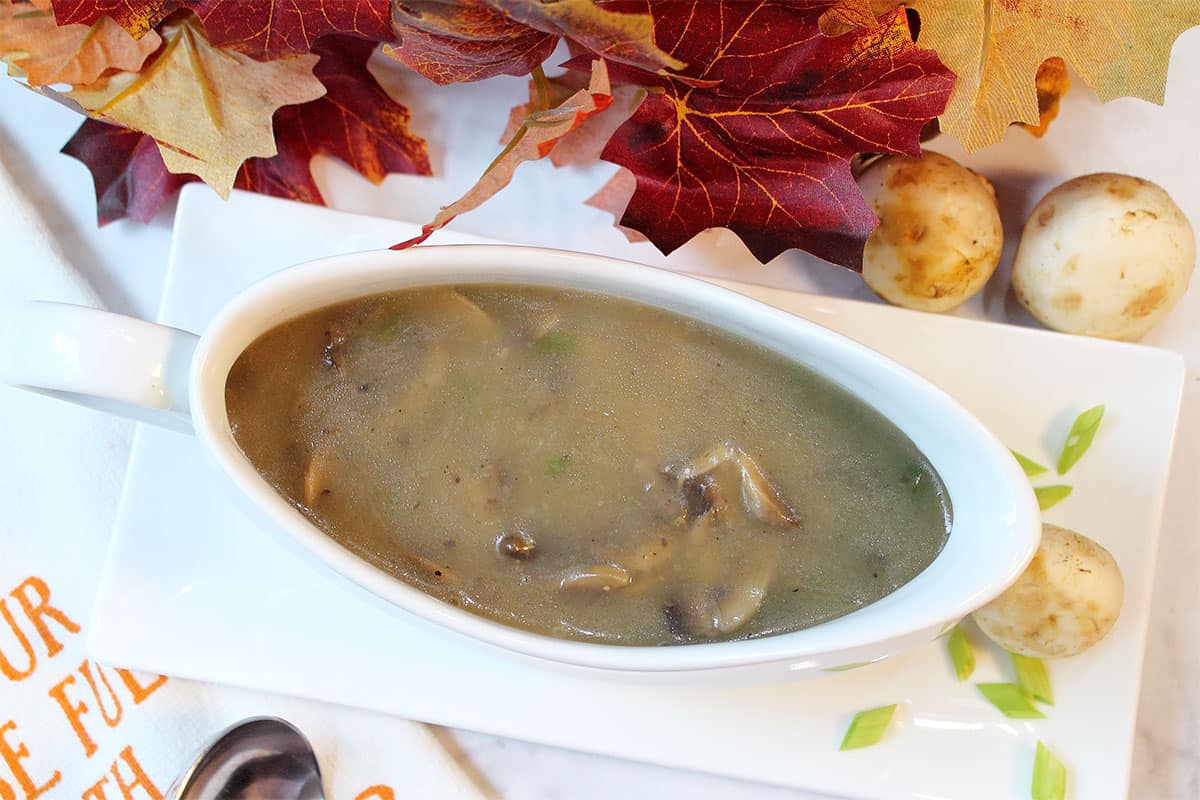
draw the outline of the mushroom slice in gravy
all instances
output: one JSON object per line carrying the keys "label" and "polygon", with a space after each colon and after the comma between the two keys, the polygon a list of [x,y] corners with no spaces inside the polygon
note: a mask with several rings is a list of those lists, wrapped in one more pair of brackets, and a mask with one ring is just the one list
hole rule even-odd
{"label": "mushroom slice in gravy", "polygon": [[559,582],[562,589],[608,591],[628,586],[633,582],[633,577],[629,571],[619,566],[608,564],[601,564],[571,571]]}
{"label": "mushroom slice in gravy", "polygon": [[[795,526],[799,524],[799,516],[785,501],[779,491],[767,478],[755,460],[743,450],[728,443],[721,443],[708,449],[695,459],[667,470],[673,473],[684,488],[689,515],[702,512],[706,503],[711,505],[718,492],[713,482],[702,480],[710,473],[725,464],[731,463],[737,466],[740,476],[741,496],[746,509],[761,521],[777,526]],[[694,496],[697,491],[702,492],[700,497]]]}

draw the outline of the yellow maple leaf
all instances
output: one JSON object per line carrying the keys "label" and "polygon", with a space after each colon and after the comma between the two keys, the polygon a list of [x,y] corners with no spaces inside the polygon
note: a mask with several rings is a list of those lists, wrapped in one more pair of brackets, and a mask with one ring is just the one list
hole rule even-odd
{"label": "yellow maple leaf", "polygon": [[1159,0],[1155,2],[1114,2],[1110,0],[905,0],[920,16],[920,44],[935,49],[942,60],[959,78],[940,123],[942,130],[956,137],[967,150],[976,150],[1000,140],[1011,122],[1039,125],[1039,108],[1035,79],[1043,61],[1059,56],[1105,101],[1128,95],[1159,103],[1163,101],[1167,68],[1173,42],[1185,30],[1200,23],[1200,3],[1195,0]]}
{"label": "yellow maple leaf", "polygon": [[271,118],[278,107],[311,101],[325,94],[325,88],[311,72],[319,57],[313,54],[261,62],[232,51],[213,47],[208,41],[194,16],[160,29],[165,46],[140,72],[121,72],[66,93],[92,116],[143,132],[155,139],[170,172],[196,174],[223,197],[227,197],[242,163],[250,157],[272,157],[277,153]]}
{"label": "yellow maple leaf", "polygon": [[108,17],[101,18],[95,25],[71,25],[57,26],[52,14],[28,4],[15,5],[9,0],[0,0],[0,58],[10,63],[9,74],[20,74],[32,85],[92,83],[109,69],[137,71],[162,42],[152,30],[138,41]]}

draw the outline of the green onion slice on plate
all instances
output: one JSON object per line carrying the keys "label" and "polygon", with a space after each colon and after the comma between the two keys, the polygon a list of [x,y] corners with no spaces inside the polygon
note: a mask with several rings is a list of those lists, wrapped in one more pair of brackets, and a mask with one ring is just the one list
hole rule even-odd
{"label": "green onion slice on plate", "polygon": [[1036,700],[1050,705],[1054,704],[1053,694],[1048,672],[1046,665],[1042,660],[1014,653],[1010,653],[1018,684],[1025,694]]}
{"label": "green onion slice on plate", "polygon": [[1018,452],[1014,450],[1009,450],[1013,455],[1023,470],[1026,476],[1033,477],[1047,472],[1048,468],[1038,463]]}
{"label": "green onion slice on plate", "polygon": [[1040,740],[1037,746],[1034,764],[1031,792],[1031,800],[1063,800],[1066,793],[1067,775],[1065,765],[1057,759]]}
{"label": "green onion slice on plate", "polygon": [[956,625],[953,629],[947,641],[947,647],[958,681],[966,681],[974,671],[976,663],[973,649],[962,628]]}
{"label": "green onion slice on plate", "polygon": [[1046,510],[1056,505],[1072,493],[1072,487],[1068,485],[1050,485],[1052,486],[1035,487],[1034,492],[1041,510]]}
{"label": "green onion slice on plate", "polygon": [[883,737],[896,709],[896,704],[892,704],[859,712],[854,716],[844,737],[839,749],[843,751],[871,746],[878,743]]}
{"label": "green onion slice on plate", "polygon": [[1083,412],[1075,420],[1064,444],[1057,466],[1057,472],[1061,475],[1066,473],[1081,458],[1091,445],[1104,415],[1105,409],[1104,405],[1098,405]]}
{"label": "green onion slice on plate", "polygon": [[1032,704],[1031,699],[1019,685],[1011,683],[982,683],[976,685],[980,692],[1000,711],[1008,718],[1028,719],[1045,718],[1044,714]]}

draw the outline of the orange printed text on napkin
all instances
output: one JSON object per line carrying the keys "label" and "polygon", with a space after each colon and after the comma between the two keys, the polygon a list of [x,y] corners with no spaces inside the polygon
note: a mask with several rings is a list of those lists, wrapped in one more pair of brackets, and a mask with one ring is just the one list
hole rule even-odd
{"label": "orange printed text on napkin", "polygon": [[[42,577],[28,576],[0,597],[0,682],[19,702],[4,707],[19,706],[25,718],[9,718],[0,711],[0,800],[32,800],[44,796],[52,800],[69,792],[85,800],[162,800],[162,792],[138,759],[132,744],[120,744],[118,731],[125,720],[168,681],[164,676],[149,676],[70,657],[81,650],[82,627],[77,612],[56,601],[52,588]],[[94,759],[101,749],[99,742],[118,741],[111,758]]]}

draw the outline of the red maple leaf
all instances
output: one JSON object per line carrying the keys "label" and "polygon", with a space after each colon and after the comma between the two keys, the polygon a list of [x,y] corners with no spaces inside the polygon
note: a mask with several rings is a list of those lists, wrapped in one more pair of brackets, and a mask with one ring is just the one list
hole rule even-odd
{"label": "red maple leaf", "polygon": [[657,47],[654,41],[652,20],[644,8],[635,8],[631,14],[615,11],[594,0],[553,1],[541,0],[404,0],[393,5],[393,22],[398,42],[384,51],[439,84],[479,80],[501,74],[525,75],[549,56],[561,35],[596,56],[654,71],[666,68],[679,69],[683,64]]}
{"label": "red maple leaf", "polygon": [[374,49],[374,43],[347,36],[334,36],[321,39],[311,50],[321,57],[313,73],[326,87],[327,95],[310,103],[280,108],[273,117],[280,153],[299,154],[303,159],[302,167],[306,172],[311,155],[326,154],[340,158],[374,183],[380,183],[388,173],[431,174],[425,141],[408,131],[410,116],[408,109],[390,99],[365,67]]}
{"label": "red maple leaf", "polygon": [[[317,204],[325,203],[310,171],[311,158],[321,153],[339,158],[377,184],[389,173],[431,174],[425,142],[408,131],[409,111],[389,98],[365,67],[375,45],[353,37],[326,37],[313,46],[320,59],[313,72],[327,88],[327,95],[308,103],[280,108],[272,118],[279,152],[275,157],[249,159],[241,167],[234,186],[245,190]],[[98,202],[98,218],[101,225],[127,216],[146,223],[182,185],[198,178],[167,172],[155,141],[142,133],[88,119],[62,150],[83,162],[93,174]]]}
{"label": "red maple leaf", "polygon": [[91,171],[96,190],[98,225],[103,226],[118,219],[129,218],[145,223],[149,222],[163,205],[185,184],[198,179],[194,176],[174,174],[167,171],[155,141],[143,133],[89,118],[63,147],[62,152],[79,160]]}
{"label": "red maple leaf", "polygon": [[396,43],[384,47],[386,53],[438,84],[475,81],[502,74],[525,75],[548,57],[556,45],[558,37],[520,24],[502,11],[492,7],[484,0],[412,0],[396,5],[394,13]]}
{"label": "red maple leaf", "polygon": [[284,55],[309,52],[315,41],[329,34],[345,34],[376,42],[392,39],[389,0],[220,0],[52,0],[55,17],[60,25],[75,23],[93,25],[101,16],[109,16],[137,38],[177,10],[190,9],[201,19],[209,40],[213,45],[233,49],[260,60],[270,60]]}
{"label": "red maple leaf", "polygon": [[[606,8],[653,10],[656,42],[690,66],[680,78],[613,65],[612,79],[653,87],[642,104],[611,138],[601,156],[632,171],[638,185],[619,223],[644,234],[667,254],[710,226],[734,230],[763,263],[789,248],[800,248],[844,266],[860,270],[864,243],[878,222],[852,179],[849,159],[861,151],[918,154],[921,127],[944,109],[955,79],[932,52],[913,44],[902,8],[883,16],[878,27],[831,36],[820,33],[819,19],[835,2],[704,0],[657,0],[651,4],[623,1],[604,4]],[[586,59],[574,59],[572,68],[585,68]]]}

